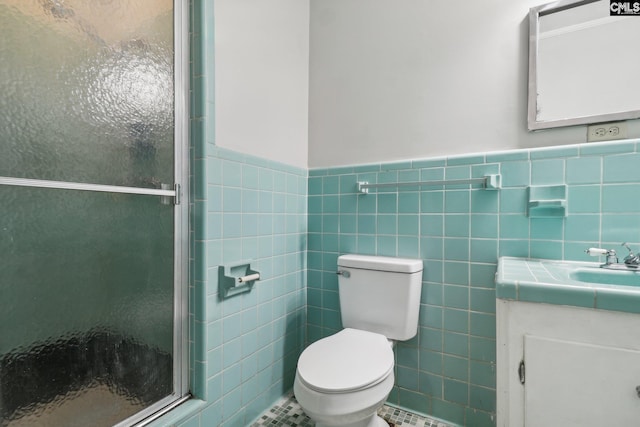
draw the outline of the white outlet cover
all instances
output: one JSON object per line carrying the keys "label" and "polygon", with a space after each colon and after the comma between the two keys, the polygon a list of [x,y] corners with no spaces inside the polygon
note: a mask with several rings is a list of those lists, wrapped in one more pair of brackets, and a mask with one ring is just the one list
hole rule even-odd
{"label": "white outlet cover", "polygon": [[627,138],[627,121],[620,121],[621,122],[598,123],[600,124],[589,125],[587,129],[587,141],[592,142],[614,140],[624,139]]}

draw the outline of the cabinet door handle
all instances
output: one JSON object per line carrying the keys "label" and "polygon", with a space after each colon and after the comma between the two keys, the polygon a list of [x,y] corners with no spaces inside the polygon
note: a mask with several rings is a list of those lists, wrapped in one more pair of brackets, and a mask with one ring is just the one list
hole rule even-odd
{"label": "cabinet door handle", "polygon": [[640,385],[638,386],[636,386],[636,392],[639,398],[640,398]]}

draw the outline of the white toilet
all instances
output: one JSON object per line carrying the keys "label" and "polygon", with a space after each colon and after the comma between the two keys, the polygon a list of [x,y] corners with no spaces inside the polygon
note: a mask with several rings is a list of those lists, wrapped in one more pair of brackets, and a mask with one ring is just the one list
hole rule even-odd
{"label": "white toilet", "polygon": [[377,415],[377,411],[386,400],[394,384],[394,368],[393,341],[411,339],[417,332],[423,264],[421,260],[359,255],[343,255],[338,258],[339,293],[342,322],[345,329],[333,335],[317,341],[304,350],[299,359],[294,384],[294,395],[306,414],[315,421],[317,427],[330,426],[355,427],[388,427],[387,423]]}

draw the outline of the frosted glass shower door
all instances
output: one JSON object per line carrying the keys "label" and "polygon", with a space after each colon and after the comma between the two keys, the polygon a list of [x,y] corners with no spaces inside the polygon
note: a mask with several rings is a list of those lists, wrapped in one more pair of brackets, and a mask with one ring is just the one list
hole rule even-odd
{"label": "frosted glass shower door", "polygon": [[180,1],[162,0],[0,0],[0,427],[35,426],[107,426],[132,424],[186,395],[184,356],[184,235],[185,207],[179,203],[179,186],[185,179],[182,108],[176,100],[184,73],[175,66],[186,6]]}

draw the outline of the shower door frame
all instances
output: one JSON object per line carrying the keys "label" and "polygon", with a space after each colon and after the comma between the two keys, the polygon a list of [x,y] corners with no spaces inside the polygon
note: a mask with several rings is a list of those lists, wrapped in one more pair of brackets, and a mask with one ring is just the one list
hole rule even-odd
{"label": "shower door frame", "polygon": [[173,0],[174,66],[174,179],[173,188],[165,188],[159,189],[72,182],[17,178],[0,176],[0,186],[14,186],[131,194],[159,196],[162,202],[166,202],[168,198],[173,198],[174,210],[174,281],[173,346],[173,390],[172,394],[158,401],[114,426],[114,427],[141,426],[148,424],[191,397],[189,393],[188,321],[189,239],[189,61],[189,0]]}
{"label": "shower door frame", "polygon": [[174,195],[174,313],[173,394],[159,401],[113,427],[122,427],[136,424],[141,426],[146,425],[190,398],[189,389],[189,355],[188,351],[189,319],[188,295],[189,261],[189,149],[189,89],[189,0],[174,0],[174,156]]}

